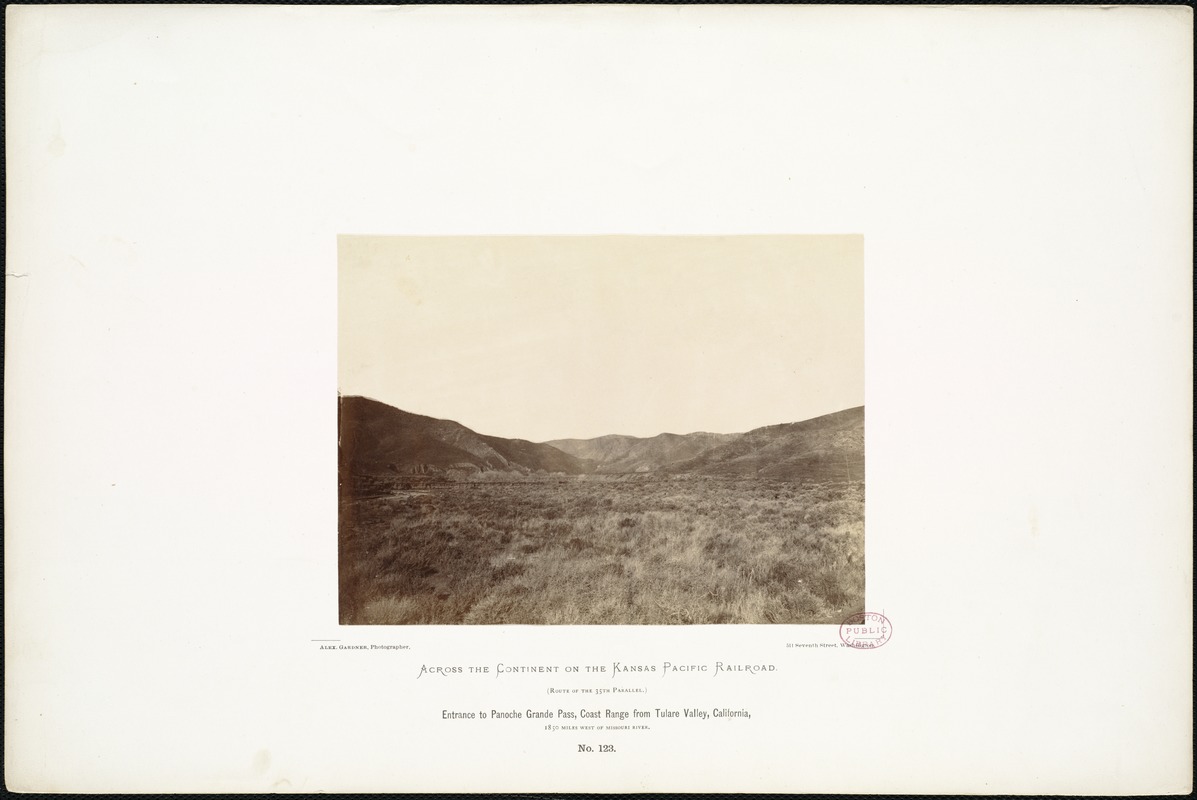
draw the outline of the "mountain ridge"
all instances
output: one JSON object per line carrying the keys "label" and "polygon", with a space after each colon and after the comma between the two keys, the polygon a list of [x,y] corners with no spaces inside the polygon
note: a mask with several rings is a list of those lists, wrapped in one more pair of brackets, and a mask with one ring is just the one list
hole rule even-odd
{"label": "mountain ridge", "polygon": [[458,422],[407,412],[368,397],[339,396],[339,446],[342,474],[367,475],[433,474],[455,479],[490,472],[524,475],[545,474],[573,475],[645,473],[773,478],[784,480],[862,480],[864,472],[863,432],[864,409],[863,405],[798,422],[765,426],[742,433],[723,434],[700,431],[687,434],[662,433],[650,438],[613,434],[587,439],[558,439],[540,442],[483,435]]}

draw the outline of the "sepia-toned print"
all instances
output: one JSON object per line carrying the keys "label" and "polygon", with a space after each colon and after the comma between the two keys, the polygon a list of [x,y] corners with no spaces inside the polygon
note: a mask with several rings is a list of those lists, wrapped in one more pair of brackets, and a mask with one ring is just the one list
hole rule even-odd
{"label": "sepia-toned print", "polygon": [[339,617],[342,624],[838,624],[865,609],[863,239],[846,236],[614,237],[341,237],[339,241]]}

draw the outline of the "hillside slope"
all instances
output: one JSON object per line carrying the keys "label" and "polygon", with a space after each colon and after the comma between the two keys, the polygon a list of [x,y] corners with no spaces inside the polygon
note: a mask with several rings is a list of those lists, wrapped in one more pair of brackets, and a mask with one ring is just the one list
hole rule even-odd
{"label": "hillside slope", "polygon": [[339,420],[341,460],[343,470],[355,475],[432,474],[462,475],[479,472],[502,471],[525,474],[538,471],[577,474],[588,471],[588,467],[579,460],[548,445],[481,435],[459,423],[410,413],[365,397],[341,397]]}
{"label": "hillside slope", "polygon": [[756,477],[784,480],[864,480],[864,410],[862,406],[800,422],[762,427],[741,435],[731,441],[712,448],[693,458],[670,466],[666,471],[675,474],[685,473],[705,475]]}

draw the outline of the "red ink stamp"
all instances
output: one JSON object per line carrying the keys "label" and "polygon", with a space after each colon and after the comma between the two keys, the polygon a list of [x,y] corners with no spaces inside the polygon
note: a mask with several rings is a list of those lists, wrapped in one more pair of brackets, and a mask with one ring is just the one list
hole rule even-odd
{"label": "red ink stamp", "polygon": [[874,649],[883,645],[892,637],[892,626],[889,620],[882,614],[866,611],[849,616],[840,626],[839,631],[840,638],[846,646],[858,649]]}

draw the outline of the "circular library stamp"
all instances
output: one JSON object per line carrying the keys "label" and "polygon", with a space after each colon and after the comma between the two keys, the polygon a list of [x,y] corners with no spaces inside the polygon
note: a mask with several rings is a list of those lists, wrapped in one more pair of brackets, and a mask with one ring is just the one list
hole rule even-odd
{"label": "circular library stamp", "polygon": [[867,611],[851,615],[840,624],[839,635],[845,645],[858,649],[874,649],[883,645],[888,642],[892,634],[892,626],[888,618],[881,614]]}

